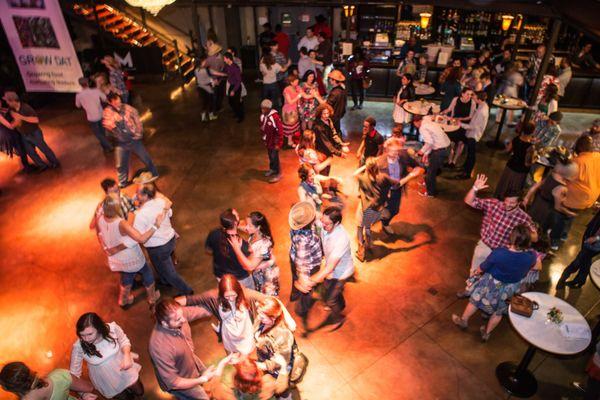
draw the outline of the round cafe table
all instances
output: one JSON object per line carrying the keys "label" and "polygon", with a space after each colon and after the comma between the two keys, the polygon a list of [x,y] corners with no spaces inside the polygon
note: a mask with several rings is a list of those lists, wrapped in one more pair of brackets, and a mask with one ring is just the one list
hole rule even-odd
{"label": "round cafe table", "polygon": [[435,88],[429,84],[417,82],[414,82],[413,84],[415,88],[415,94],[418,96],[427,96],[431,95],[435,93]]}
{"label": "round cafe table", "polygon": [[423,117],[424,121],[425,119],[430,120],[442,128],[445,133],[457,131],[460,127],[460,123],[450,124],[451,118],[445,116],[435,115],[437,116],[432,115],[428,115]]}
{"label": "round cafe table", "polygon": [[[424,100],[416,100],[409,102],[405,102],[402,106],[405,111],[413,115],[419,115],[424,116],[430,113],[436,114],[440,112],[440,108],[438,104]],[[414,134],[415,128],[414,124],[411,121],[410,136],[418,136]]]}
{"label": "round cafe table", "polygon": [[[579,353],[587,348],[591,340],[591,332],[588,324],[584,317],[573,307],[563,300],[547,294],[538,292],[527,292],[522,295],[538,303],[540,309],[534,310],[530,318],[513,313],[509,308],[509,319],[514,329],[519,333],[521,337],[529,343],[529,347],[518,365],[512,362],[503,362],[496,367],[496,376],[502,386],[512,395],[525,398],[534,395],[537,390],[537,381],[534,375],[528,370],[528,366],[538,348],[546,352],[561,355],[571,355]],[[587,329],[585,338],[564,337],[560,330],[562,325],[571,326],[582,326]],[[563,312],[563,322],[559,325],[547,320],[547,313],[552,307],[556,307]]]}
{"label": "round cafe table", "polygon": [[[600,289],[600,259],[597,259],[592,265],[590,269],[590,273],[589,275],[592,282],[599,291]],[[592,343],[595,343],[598,336],[600,336],[600,318],[592,330]]]}
{"label": "round cafe table", "polygon": [[501,117],[497,131],[495,139],[492,141],[487,142],[487,146],[494,148],[503,149],[504,145],[500,142],[500,138],[505,121],[506,115],[507,110],[521,110],[527,107],[527,103],[523,100],[516,98],[504,97],[500,97],[496,96],[491,104],[501,109]]}

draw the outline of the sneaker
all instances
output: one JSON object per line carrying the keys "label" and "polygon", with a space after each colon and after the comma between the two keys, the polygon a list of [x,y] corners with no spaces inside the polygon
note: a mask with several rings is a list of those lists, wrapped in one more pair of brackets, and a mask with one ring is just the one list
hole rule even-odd
{"label": "sneaker", "polygon": [[212,113],[209,113],[209,121],[213,121],[218,119],[218,116]]}
{"label": "sneaker", "polygon": [[202,113],[201,118],[201,122],[207,122],[208,120],[206,113]]}
{"label": "sneaker", "polygon": [[264,173],[265,178],[266,177],[269,177],[275,174],[275,172],[271,170],[270,170]]}
{"label": "sneaker", "polygon": [[462,319],[462,318],[455,314],[452,314],[452,322],[456,325],[462,329],[466,329],[468,327],[468,323]]}
{"label": "sneaker", "polygon": [[556,252],[554,251],[558,251],[559,247],[558,245],[554,244],[553,243],[550,247],[550,250]]}
{"label": "sneaker", "polygon": [[278,175],[275,175],[268,180],[269,183],[275,183],[281,180],[282,179],[282,175],[280,174],[276,174]]}
{"label": "sneaker", "polygon": [[484,342],[484,343],[488,341],[490,336],[490,333],[487,332],[487,327],[484,325],[483,324],[480,328],[480,333],[482,342]]}
{"label": "sneaker", "polygon": [[359,104],[358,107],[358,109],[363,109],[363,105],[361,104]]}

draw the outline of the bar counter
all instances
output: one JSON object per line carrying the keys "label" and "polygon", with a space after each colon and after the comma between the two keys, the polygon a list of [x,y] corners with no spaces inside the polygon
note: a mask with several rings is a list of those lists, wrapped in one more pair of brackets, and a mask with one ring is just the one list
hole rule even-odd
{"label": "bar counter", "polygon": [[[561,107],[589,109],[600,109],[600,72],[573,69],[573,77],[566,89],[564,97],[560,101]],[[370,70],[370,76],[373,82],[371,87],[367,91],[367,96],[373,97],[390,98],[395,95],[399,87],[399,82],[400,78],[396,76],[396,68],[397,63],[389,64],[379,64],[371,63]],[[445,66],[437,65],[430,65],[428,69],[426,82],[432,82],[436,90],[436,94],[431,97],[435,98],[439,98],[439,88],[438,79]]]}

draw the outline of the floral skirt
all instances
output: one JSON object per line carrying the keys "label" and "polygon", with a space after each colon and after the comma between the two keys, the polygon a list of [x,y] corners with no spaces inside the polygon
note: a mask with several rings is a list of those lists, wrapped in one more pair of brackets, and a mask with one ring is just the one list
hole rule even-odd
{"label": "floral skirt", "polygon": [[257,291],[269,296],[278,296],[280,288],[279,277],[280,273],[279,269],[275,263],[273,265],[253,271],[252,276],[255,284],[255,288]]}
{"label": "floral skirt", "polygon": [[494,314],[499,315],[506,314],[508,309],[508,305],[507,301],[519,290],[521,282],[509,283],[504,283],[494,279],[492,275],[485,273],[474,285],[469,301],[479,309],[488,314]]}

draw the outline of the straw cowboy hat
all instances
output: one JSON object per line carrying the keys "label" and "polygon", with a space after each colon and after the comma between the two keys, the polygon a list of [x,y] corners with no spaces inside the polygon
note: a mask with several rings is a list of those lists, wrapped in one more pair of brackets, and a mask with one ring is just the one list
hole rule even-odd
{"label": "straw cowboy hat", "polygon": [[207,49],[207,55],[209,56],[213,56],[221,52],[222,51],[222,47],[217,43],[212,43]]}
{"label": "straw cowboy hat", "polygon": [[133,179],[133,183],[138,184],[144,184],[153,182],[159,177],[157,176],[153,176],[151,172],[141,172],[137,177]]}
{"label": "straw cowboy hat", "polygon": [[328,78],[333,79],[339,82],[343,82],[347,79],[346,78],[343,73],[339,70],[338,69],[334,69],[329,73]]}
{"label": "straw cowboy hat", "polygon": [[313,222],[316,216],[316,210],[314,206],[311,202],[305,201],[295,203],[292,207],[289,214],[289,224],[292,230],[296,230],[301,229]]}

